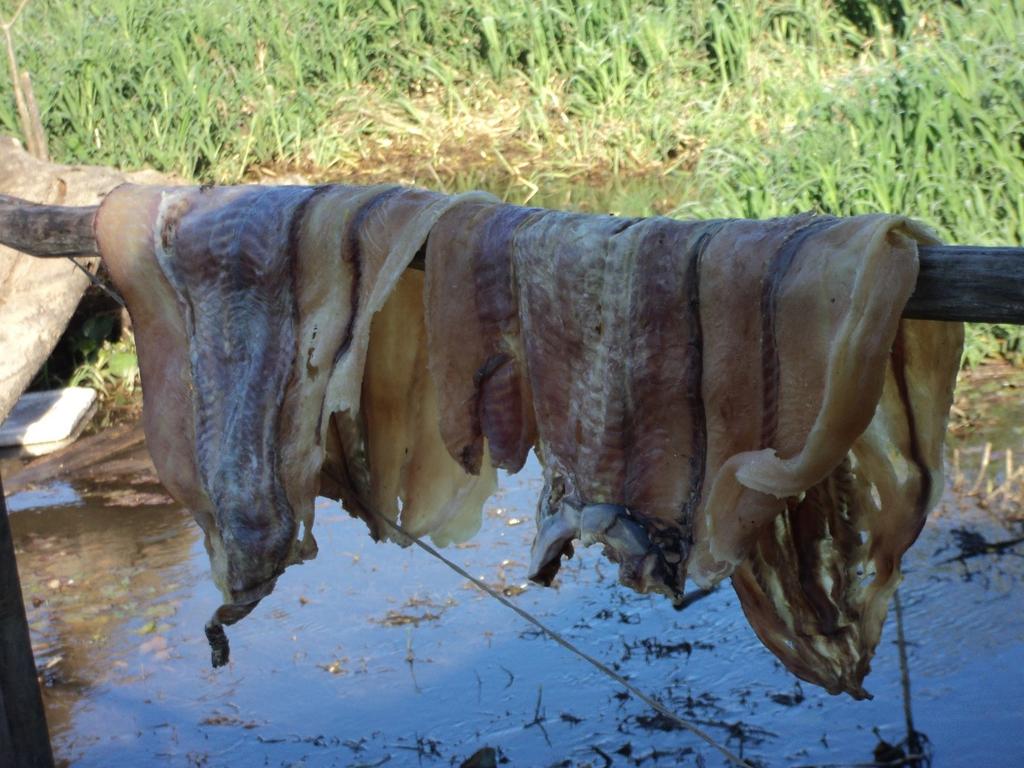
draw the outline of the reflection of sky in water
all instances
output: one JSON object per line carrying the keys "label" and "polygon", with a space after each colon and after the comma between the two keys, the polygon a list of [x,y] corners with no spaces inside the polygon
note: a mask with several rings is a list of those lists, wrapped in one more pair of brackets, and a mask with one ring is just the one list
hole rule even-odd
{"label": "reflection of sky in water", "polygon": [[46,507],[65,506],[83,503],[80,496],[68,482],[55,482],[47,487],[22,491],[11,495],[6,500],[7,507],[10,512],[18,512],[25,510]]}
{"label": "reflection of sky in water", "polygon": [[[375,765],[390,755],[390,765],[455,765],[483,745],[498,746],[514,765],[604,765],[599,749],[620,765],[692,765],[694,748],[714,767],[724,761],[685,733],[661,731],[644,705],[624,697],[616,686],[421,552],[372,543],[361,524],[325,502],[318,512],[319,559],[289,570],[252,616],[230,629],[232,665],[212,671],[202,626],[218,602],[200,537],[187,514],[174,507],[131,508],[62,506],[29,512],[17,495],[11,518],[34,636],[57,754],[81,766],[192,765]],[[530,588],[514,599],[572,640],[738,749],[770,765],[869,762],[877,728],[890,742],[901,739],[903,718],[892,622],[886,629],[867,687],[877,698],[860,703],[797,684],[756,641],[728,587],[680,614],[660,598],[635,595],[615,584],[615,566],[584,550],[564,567],[556,589]],[[903,591],[917,726],[934,741],[939,765],[1013,765],[1024,747],[1020,690],[1024,649],[1024,561],[1017,556],[938,565],[952,554],[948,529],[964,523],[951,513],[931,523],[907,559],[908,575]],[[533,461],[491,502],[482,533],[469,545],[448,550],[450,556],[490,583],[524,584],[539,470]],[[992,539],[1007,535],[989,526]]]}

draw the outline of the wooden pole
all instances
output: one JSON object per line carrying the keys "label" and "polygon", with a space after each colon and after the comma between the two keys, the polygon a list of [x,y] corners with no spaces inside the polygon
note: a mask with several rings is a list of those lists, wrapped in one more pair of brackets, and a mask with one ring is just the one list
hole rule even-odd
{"label": "wooden pole", "polygon": [[[948,246],[924,246],[920,247],[920,272],[915,290],[902,314],[908,318],[966,322],[1002,323],[1024,325],[1024,247]],[[0,243],[34,256],[47,258],[74,255],[98,255],[93,226],[97,206],[77,207],[32,204],[17,198],[0,195]],[[418,257],[410,266],[416,269],[424,269],[423,257]]]}
{"label": "wooden pole", "polygon": [[11,531],[0,477],[0,764],[6,768],[53,768],[54,763],[30,639],[26,614],[20,584]]}
{"label": "wooden pole", "polygon": [[0,195],[0,243],[29,255],[47,258],[77,255],[98,255],[98,250],[93,229],[93,223],[98,206],[76,207],[37,204],[5,195]]}
{"label": "wooden pole", "polygon": [[1024,248],[955,246],[926,246],[920,248],[920,270],[915,290],[904,311],[904,317],[924,319],[1017,324],[1024,324]]}

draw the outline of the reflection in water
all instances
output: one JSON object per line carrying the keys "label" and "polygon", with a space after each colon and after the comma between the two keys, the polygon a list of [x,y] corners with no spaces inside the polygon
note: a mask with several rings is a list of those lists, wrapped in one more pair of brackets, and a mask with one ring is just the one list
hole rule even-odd
{"label": "reflection in water", "polygon": [[[172,506],[114,507],[88,503],[33,509],[31,491],[16,496],[12,521],[55,748],[61,759],[76,766],[197,765],[455,765],[483,746],[495,747],[515,765],[606,765],[669,766],[692,763],[697,752],[713,767],[723,759],[639,704],[422,553],[370,542],[363,526],[324,501],[318,512],[319,559],[287,571],[274,594],[232,632],[233,662],[213,672],[201,626],[219,599],[208,582],[206,554],[187,513]],[[478,540],[449,553],[492,584],[501,584],[523,606],[745,755],[776,765],[868,762],[879,735],[893,743],[903,738],[899,675],[890,621],[868,682],[874,702],[854,702],[796,683],[755,640],[728,587],[679,614],[663,599],[635,595],[615,583],[614,568],[592,551],[582,551],[565,568],[556,589],[523,589],[539,468],[533,460],[494,497]],[[917,727],[931,738],[940,765],[1012,765],[1024,746],[1019,672],[1024,654],[1024,559],[1016,557],[957,559],[953,528],[968,525],[992,541],[1007,533],[988,517],[956,509],[947,497],[947,511],[932,521],[907,559],[908,578],[902,588]]]}
{"label": "reflection in water", "polygon": [[[578,179],[536,177],[531,180],[513,176],[496,176],[491,172],[477,170],[455,174],[443,189],[439,179],[425,181],[426,186],[451,192],[479,189],[489,192],[509,203],[588,213],[611,214],[622,216],[676,215],[681,218],[700,218],[700,211],[689,209],[698,203],[698,193],[689,174],[676,173],[613,178],[602,183],[579,183]],[[336,179],[344,184],[347,179]]]}
{"label": "reflection in water", "polygon": [[[111,768],[145,765],[236,766],[455,765],[484,746],[494,747],[513,765],[671,766],[694,763],[698,752],[709,766],[723,765],[722,758],[657,716],[421,552],[370,542],[364,525],[325,501],[318,509],[319,558],[283,574],[275,592],[232,631],[233,661],[227,668],[212,671],[202,624],[219,603],[200,536],[189,515],[162,497],[129,435],[123,451],[96,449],[109,463],[88,472],[89,484],[57,482],[11,494],[11,522],[55,752],[65,764]],[[532,459],[517,477],[504,477],[475,541],[448,554],[575,642],[745,755],[773,766],[868,763],[879,738],[898,743],[905,733],[891,615],[866,685],[875,700],[859,703],[798,684],[755,639],[728,585],[680,614],[664,599],[633,594],[615,583],[615,567],[584,549],[562,569],[554,590],[525,586],[534,502],[541,484],[540,468]],[[902,589],[916,727],[932,740],[938,765],[1017,766],[1024,751],[1024,704],[1020,695],[1024,662],[1024,545],[989,554],[981,544],[1024,536],[1019,500],[947,495],[905,560],[906,576]],[[972,478],[977,445],[996,441],[991,471],[996,485],[1007,445],[1021,455],[1021,431],[1006,417],[1019,403],[998,386],[982,401],[962,401],[953,439]]]}
{"label": "reflection in water", "polygon": [[[175,621],[182,591],[193,584],[197,575],[188,562],[197,533],[189,515],[176,506],[152,506],[133,509],[79,504],[54,506],[12,513],[11,522],[36,659],[42,675],[49,725],[55,740],[73,728],[74,707],[100,687],[122,684],[133,672],[127,658],[141,650],[162,659],[168,656],[163,635]],[[50,492],[25,492],[12,497],[13,509],[53,498]],[[59,497],[67,499],[69,486],[64,486]]]}

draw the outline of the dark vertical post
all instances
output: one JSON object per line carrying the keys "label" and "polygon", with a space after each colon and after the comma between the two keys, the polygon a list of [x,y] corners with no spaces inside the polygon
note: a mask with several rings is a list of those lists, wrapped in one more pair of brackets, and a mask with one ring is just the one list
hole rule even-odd
{"label": "dark vertical post", "polygon": [[31,649],[28,625],[20,584],[11,531],[0,477],[0,765],[15,768],[53,768],[53,759],[34,659]]}

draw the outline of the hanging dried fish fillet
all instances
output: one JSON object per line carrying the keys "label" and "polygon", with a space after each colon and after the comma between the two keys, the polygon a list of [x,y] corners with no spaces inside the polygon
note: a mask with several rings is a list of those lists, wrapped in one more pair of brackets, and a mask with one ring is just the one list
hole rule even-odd
{"label": "hanging dried fish fillet", "polygon": [[[548,584],[575,541],[603,544],[606,555],[620,564],[620,581],[638,590],[680,596],[687,575],[706,587],[731,574],[748,617],[761,638],[798,676],[858,697],[898,575],[899,558],[916,536],[941,484],[940,448],[962,341],[960,326],[899,320],[917,276],[916,242],[934,242],[925,231],[901,217],[870,216],[844,220],[807,216],[767,221],[682,222],[574,215],[498,206],[452,209],[431,237],[428,262],[428,315],[431,319],[431,366],[443,391],[442,428],[450,453],[469,469],[493,435],[483,427],[485,410],[513,415],[511,435],[537,434],[537,452],[546,470],[531,568],[533,578]],[[487,392],[482,383],[499,367],[517,387]],[[501,307],[501,324],[483,320],[490,307]],[[532,410],[521,405],[524,391],[532,395]],[[505,307],[518,302],[518,318]]]}
{"label": "hanging dried fish fillet", "polygon": [[[447,452],[439,430],[438,392],[427,368],[427,349],[423,307],[423,273],[409,272],[402,276],[395,290],[373,320],[363,387],[362,409],[369,481],[369,508],[395,522],[400,515],[403,529],[416,536],[430,535],[439,546],[469,540],[480,528],[482,504],[496,488],[496,474],[485,452],[474,476],[468,474]],[[380,523],[370,518],[371,531]]]}
{"label": "hanging dried fish fillet", "polygon": [[[325,433],[333,417],[358,423],[363,372],[372,321],[439,216],[459,198],[400,188],[316,187],[155,188],[124,185],[107,197],[97,217],[97,240],[112,277],[126,299],[136,329],[144,390],[144,422],[148,443],[161,479],[177,500],[189,507],[204,530],[214,578],[225,598],[207,627],[215,666],[227,662],[228,649],[222,626],[246,616],[271,589],[286,566],[316,554],[312,532],[313,506],[331,443]],[[475,478],[462,477],[435,493],[433,501],[458,504],[464,519],[473,513],[464,509],[477,499],[462,487],[479,485]],[[413,334],[406,343],[414,348],[421,343]]]}
{"label": "hanging dried fish fillet", "polygon": [[[961,325],[898,319],[917,277],[916,242],[934,242],[926,231],[900,218],[876,216],[845,220],[817,219],[798,232],[773,259],[763,284],[761,308],[762,414],[759,450],[735,454],[722,464],[706,509],[710,527],[706,552],[738,567],[732,580],[749,620],[761,639],[793,672],[835,693],[845,691],[858,698],[868,696],[862,685],[881,632],[889,600],[900,579],[899,559],[917,536],[942,487],[941,448],[963,341]],[[748,533],[739,529],[728,499],[758,497],[784,499],[784,511]],[[714,567],[699,574],[707,580],[715,571]]]}
{"label": "hanging dried fish fillet", "polygon": [[435,223],[450,207],[493,202],[491,195],[475,193],[452,197],[416,190],[399,191],[376,208],[368,206],[346,231],[347,250],[364,254],[363,280],[374,279],[376,287],[364,302],[354,330],[353,363],[338,361],[328,389],[327,411],[331,414],[321,494],[342,500],[348,510],[364,519],[375,539],[391,538],[375,515],[395,520],[400,516],[403,526],[416,535],[431,535],[438,544],[467,540],[479,528],[481,507],[496,482],[493,469],[485,465],[477,476],[468,475],[447,455],[438,430],[437,391],[427,371],[422,275],[403,275],[405,267],[423,247]]}
{"label": "hanging dried fish fillet", "polygon": [[439,385],[441,419],[439,428],[449,451],[470,474],[478,472],[484,452],[485,437],[493,465],[514,472],[521,469],[536,438],[533,396],[523,365],[525,357],[520,328],[518,295],[514,284],[511,257],[511,236],[523,223],[545,215],[541,210],[483,202],[456,206],[439,219],[428,241],[426,259],[428,264],[425,299],[431,376]]}
{"label": "hanging dried fish fillet", "polygon": [[539,509],[539,530],[530,567],[538,580],[549,581],[557,570],[559,553],[568,550],[570,538],[604,543],[606,554],[620,564],[620,580],[642,592],[656,591],[675,596],[683,591],[694,516],[701,496],[706,437],[700,390],[702,362],[698,267],[704,247],[721,223],[682,224],[663,219],[637,220],[552,214],[521,230],[515,237],[516,274],[520,293],[526,355],[540,438],[538,452],[544,462],[546,485]]}
{"label": "hanging dried fish fillet", "polygon": [[[929,234],[901,217],[794,217],[763,222],[640,220],[567,214],[502,205],[485,195],[454,197],[392,187],[165,189],[123,186],[109,196],[97,218],[97,238],[113,279],[126,297],[137,331],[148,441],[163,482],[200,522],[224,603],[208,625],[216,665],[228,659],[223,629],[252,610],[287,565],[315,555],[311,516],[316,493],[338,498],[381,539],[378,514],[443,544],[473,535],[497,466],[516,472],[534,446],[546,472],[531,565],[532,577],[548,584],[575,541],[601,544],[632,588],[680,597],[687,577],[708,586],[730,575],[754,630],[793,672],[832,691],[864,696],[863,683],[899,573],[899,558],[917,535],[941,485],[941,443],[963,336],[960,326],[898,319],[917,275],[916,242],[931,242]],[[426,249],[427,275],[403,272],[415,254]]]}

